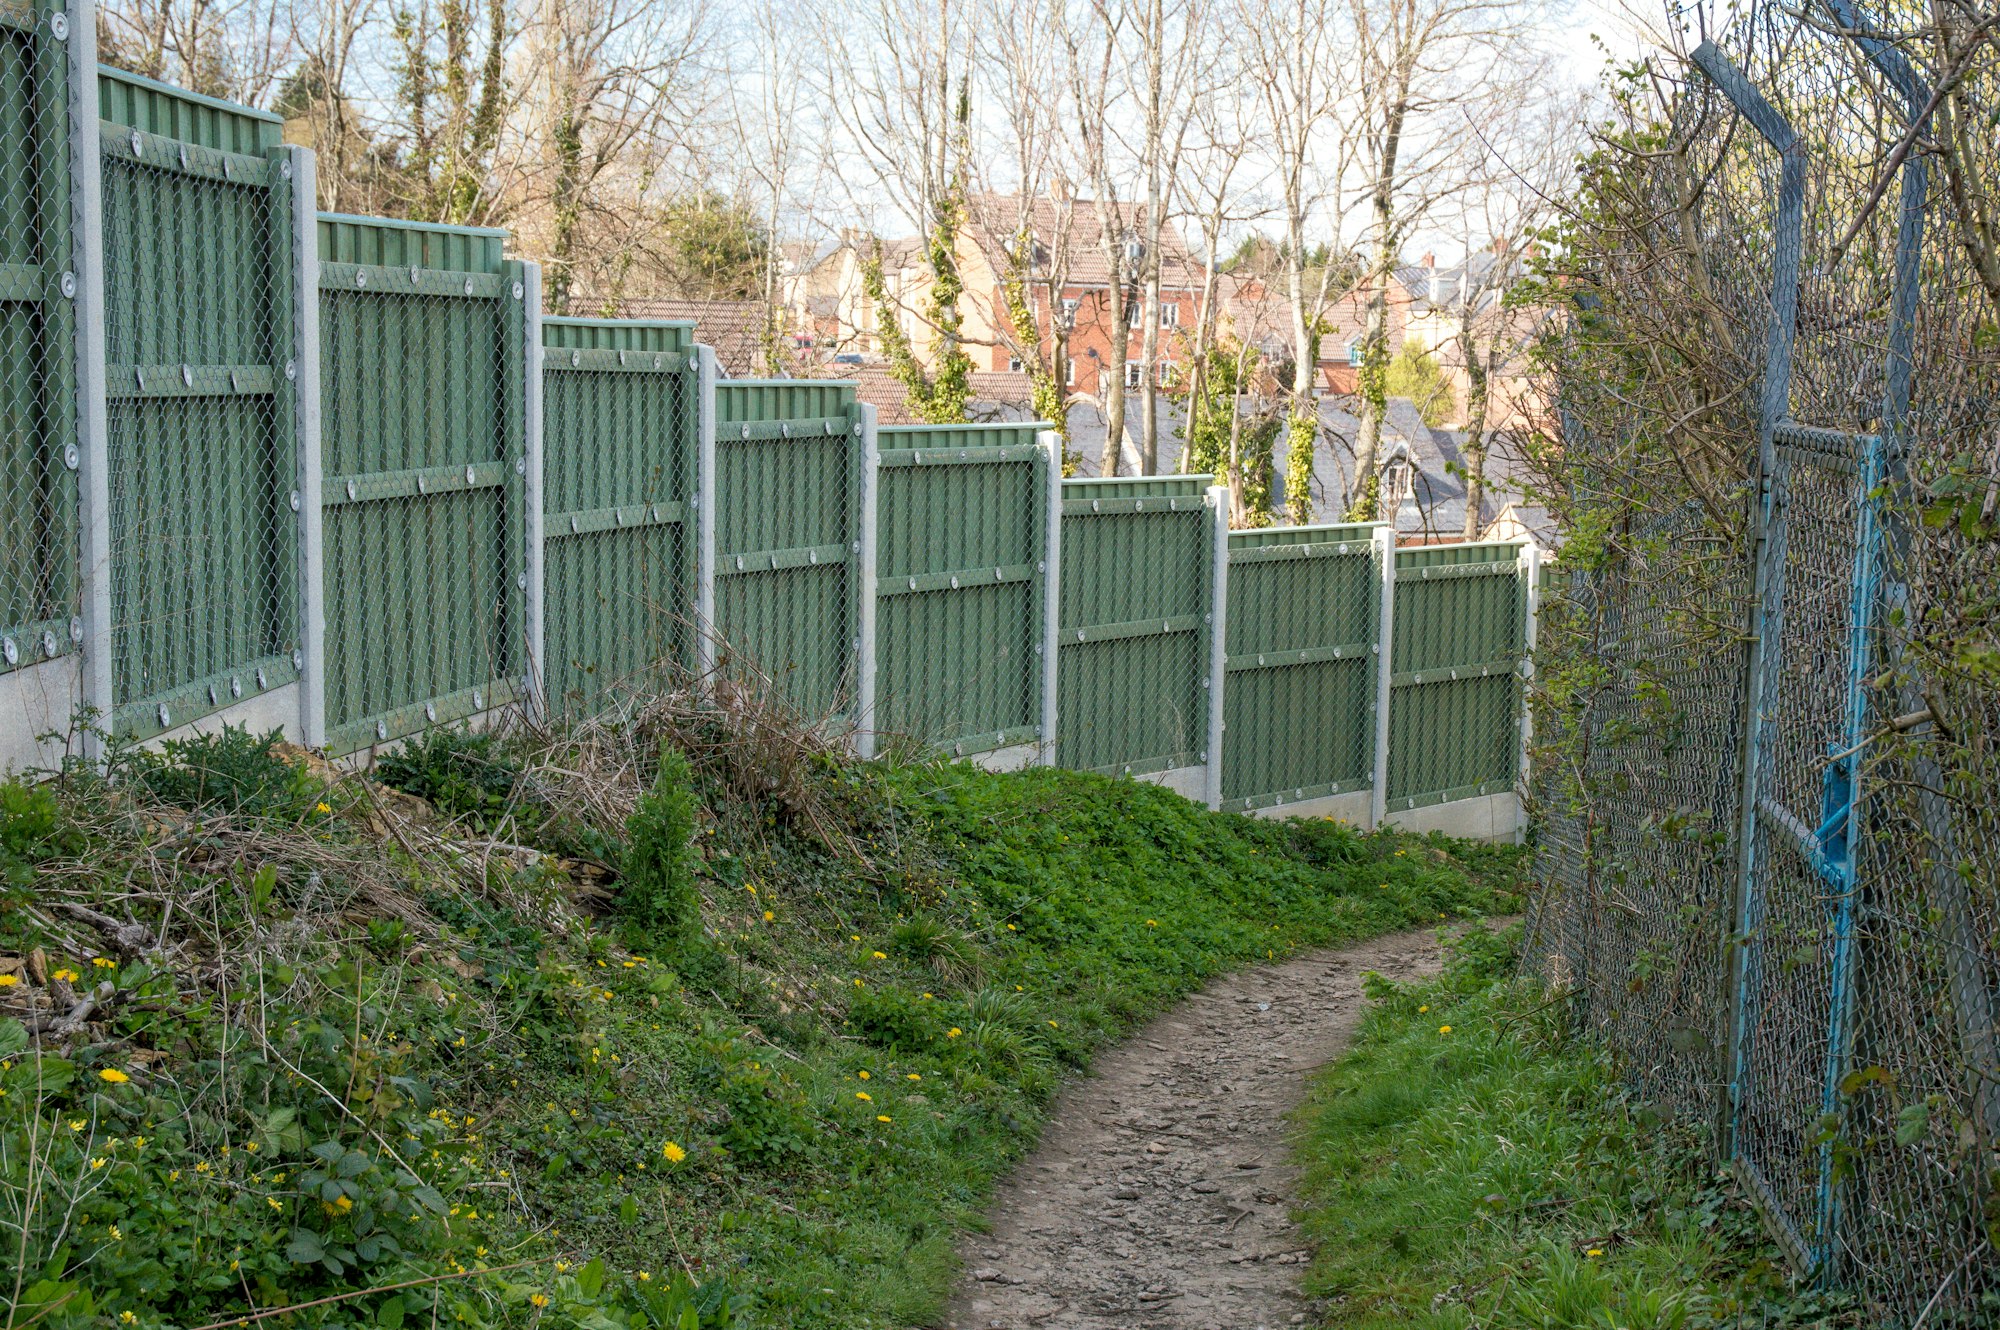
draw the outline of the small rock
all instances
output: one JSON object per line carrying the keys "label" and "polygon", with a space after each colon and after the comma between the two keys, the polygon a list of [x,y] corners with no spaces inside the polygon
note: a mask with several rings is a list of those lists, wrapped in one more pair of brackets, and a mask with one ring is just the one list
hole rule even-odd
{"label": "small rock", "polygon": [[1140,1198],[1140,1193],[1136,1188],[1128,1187],[1121,1187],[1111,1193],[1113,1200],[1133,1201]]}
{"label": "small rock", "polygon": [[1001,1271],[995,1268],[987,1267],[982,1267],[971,1271],[971,1278],[979,1282],[997,1282],[1001,1280]]}
{"label": "small rock", "polygon": [[1196,1193],[1203,1194],[1213,1194],[1219,1192],[1219,1185],[1208,1181],[1200,1181],[1193,1184],[1191,1190]]}

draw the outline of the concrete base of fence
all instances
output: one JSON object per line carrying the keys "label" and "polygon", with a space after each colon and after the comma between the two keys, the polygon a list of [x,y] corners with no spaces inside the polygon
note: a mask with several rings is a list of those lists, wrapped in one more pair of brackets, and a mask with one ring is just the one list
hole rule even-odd
{"label": "concrete base of fence", "polygon": [[61,743],[38,743],[37,735],[66,731],[82,697],[77,656],[71,655],[0,675],[0,776],[18,773],[31,768],[52,769],[59,765],[64,754]]}
{"label": "concrete base of fence", "polygon": [[1041,763],[1041,749],[1038,743],[1014,745],[970,756],[968,760],[984,770],[995,772],[1018,771]]}
{"label": "concrete base of fence", "polygon": [[1299,818],[1325,818],[1365,828],[1369,817],[1371,794],[1367,789],[1347,793],[1299,801],[1253,811],[1252,815],[1274,819]]}
{"label": "concrete base of fence", "polygon": [[1491,842],[1514,842],[1521,822],[1520,800],[1514,792],[1506,792],[1386,814],[1385,824],[1409,832],[1421,834],[1436,831],[1463,839]]}
{"label": "concrete base of fence", "polygon": [[227,726],[244,729],[256,737],[278,730],[287,742],[301,744],[299,686],[296,682],[283,685],[166,732],[145,743],[146,748],[157,748],[166,740],[220,732]]}
{"label": "concrete base of fence", "polygon": [[1134,776],[1134,778],[1164,786],[1198,804],[1207,804],[1208,769],[1205,764]]}

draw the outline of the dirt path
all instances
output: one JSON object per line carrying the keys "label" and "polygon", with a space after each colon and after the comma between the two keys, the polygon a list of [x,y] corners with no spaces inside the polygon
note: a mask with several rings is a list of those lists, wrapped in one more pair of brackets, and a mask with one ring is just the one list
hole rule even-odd
{"label": "dirt path", "polygon": [[1363,1011],[1362,975],[1371,969],[1400,979],[1435,972],[1440,961],[1433,933],[1396,934],[1341,951],[1327,951],[1218,980],[1097,1059],[1096,1074],[1065,1089],[1037,1147],[1001,1187],[989,1213],[992,1229],[965,1244],[966,1275],[944,1321],[953,1330],[1261,1330],[1306,1323],[1307,1305],[1296,1287],[1306,1252],[1289,1215],[1297,1172],[1289,1166],[1286,1114],[1303,1099],[1308,1074],[1344,1049]]}

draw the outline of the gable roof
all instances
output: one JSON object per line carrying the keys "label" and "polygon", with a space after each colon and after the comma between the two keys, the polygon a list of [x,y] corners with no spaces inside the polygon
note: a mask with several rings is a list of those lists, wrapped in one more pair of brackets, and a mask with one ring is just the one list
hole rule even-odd
{"label": "gable roof", "polygon": [[[1079,197],[1069,200],[1068,285],[1100,287],[1110,284],[1112,269],[1100,244],[1105,230],[1095,200]],[[1020,217],[1021,194],[981,193],[969,199],[969,230],[998,272],[1004,268]],[[1176,290],[1199,289],[1203,264],[1190,251],[1171,218],[1162,224],[1160,242],[1163,286]],[[1029,227],[1034,238],[1043,249],[1052,245],[1062,225],[1062,208],[1046,194],[1028,198]],[[1114,204],[1114,213],[1137,238],[1144,238],[1147,210],[1143,204],[1122,201]],[[1046,273],[1047,260],[1039,254],[1033,270],[1038,275]]]}

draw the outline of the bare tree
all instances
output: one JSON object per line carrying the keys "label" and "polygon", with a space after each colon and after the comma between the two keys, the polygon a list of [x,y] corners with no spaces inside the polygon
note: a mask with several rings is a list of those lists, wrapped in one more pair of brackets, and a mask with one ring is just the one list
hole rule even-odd
{"label": "bare tree", "polygon": [[1113,142],[1114,76],[1121,54],[1125,24],[1125,9],[1106,0],[1090,0],[1087,12],[1065,27],[1067,90],[1082,166],[1093,192],[1098,247],[1106,267],[1106,291],[1099,311],[1105,319],[1111,362],[1098,370],[1106,429],[1099,465],[1099,476],[1117,475],[1125,427],[1126,402],[1125,364],[1129,349],[1131,282],[1136,273],[1137,239],[1117,188],[1121,162]]}
{"label": "bare tree", "polygon": [[1360,75],[1344,137],[1354,142],[1369,219],[1369,255],[1362,285],[1367,301],[1362,340],[1363,358],[1350,520],[1371,520],[1377,516],[1379,489],[1377,465],[1386,394],[1391,288],[1405,237],[1428,216],[1437,199],[1464,187],[1467,141],[1462,129],[1462,110],[1495,98],[1507,99],[1521,70],[1508,67],[1528,47],[1538,8],[1536,0],[1346,0],[1354,60]]}
{"label": "bare tree", "polygon": [[1250,44],[1250,70],[1264,113],[1280,194],[1283,273],[1290,316],[1293,370],[1286,433],[1286,504],[1293,522],[1310,521],[1313,459],[1320,426],[1313,391],[1318,333],[1334,265],[1312,262],[1311,226],[1338,221],[1339,187],[1349,162],[1350,144],[1346,136],[1329,132],[1336,126],[1332,116],[1346,90],[1340,81],[1347,61],[1334,47],[1339,14],[1333,0],[1294,0],[1277,7],[1246,0],[1240,16]]}

